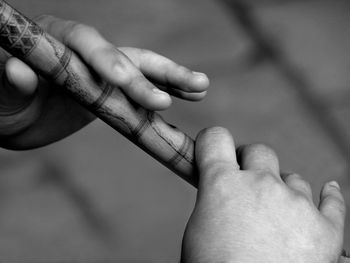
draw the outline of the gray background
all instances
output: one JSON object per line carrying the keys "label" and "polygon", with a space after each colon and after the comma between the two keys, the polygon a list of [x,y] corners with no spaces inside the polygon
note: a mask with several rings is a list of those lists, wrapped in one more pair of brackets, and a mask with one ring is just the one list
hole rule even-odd
{"label": "gray background", "polygon": [[[31,17],[41,14],[51,14],[67,19],[76,20],[95,26],[112,42],[119,46],[132,46],[151,49],[193,69],[207,73],[211,80],[210,93],[202,103],[189,103],[176,100],[172,108],[163,114],[165,118],[193,136],[202,128],[215,125],[227,127],[235,136],[237,143],[264,142],[272,146],[279,154],[282,168],[300,173],[312,183],[315,202],[323,182],[334,179],[339,181],[350,205],[349,159],[350,69],[350,4],[346,0],[286,1],[249,1],[248,13],[244,17],[221,2],[212,0],[60,0],[10,0],[12,4]],[[195,190],[157,163],[100,121],[96,121],[85,129],[58,143],[38,150],[19,153],[0,150],[0,261],[8,262],[178,262],[183,231],[195,199]],[[350,246],[350,238],[347,234],[345,248]]]}

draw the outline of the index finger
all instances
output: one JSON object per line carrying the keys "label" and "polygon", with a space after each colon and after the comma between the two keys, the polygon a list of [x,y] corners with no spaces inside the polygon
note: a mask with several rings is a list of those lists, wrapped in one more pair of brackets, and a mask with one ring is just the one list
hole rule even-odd
{"label": "index finger", "polygon": [[168,108],[171,104],[171,99],[169,94],[161,91],[148,80],[146,78],[126,55],[118,50],[101,35],[98,31],[91,27],[72,21],[68,21],[50,16],[44,16],[38,19],[40,24],[51,34],[60,40],[69,47],[78,53],[87,64],[104,80],[113,85],[121,88],[129,97],[142,106],[150,110],[162,110]]}
{"label": "index finger", "polygon": [[239,166],[237,162],[236,155],[235,145],[232,136],[226,129],[219,127],[215,127],[201,131],[196,140],[196,148],[195,150],[196,160],[200,175],[200,181],[205,180],[208,178],[217,176],[221,173],[229,171],[239,170]]}

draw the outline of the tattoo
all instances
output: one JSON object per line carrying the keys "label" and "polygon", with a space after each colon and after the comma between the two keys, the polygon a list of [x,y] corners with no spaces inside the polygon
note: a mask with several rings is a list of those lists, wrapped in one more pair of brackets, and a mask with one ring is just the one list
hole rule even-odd
{"label": "tattoo", "polygon": [[113,89],[113,87],[109,84],[105,84],[105,88],[104,88],[102,93],[98,99],[95,102],[90,105],[92,111],[95,112],[99,110],[105,103],[107,99],[111,96]]}
{"label": "tattoo", "polygon": [[193,160],[194,145],[192,139],[173,126],[168,124],[157,114],[146,110],[130,101],[121,90],[106,83],[97,76],[79,57],[67,47],[46,33],[38,26],[8,5],[5,0],[0,0],[0,46],[12,54],[23,60],[34,69],[60,86],[64,86],[67,91],[78,101],[115,129],[160,161],[194,184],[196,183],[193,176],[194,169]]}
{"label": "tattoo", "polygon": [[193,164],[193,158],[188,158],[190,157],[188,154],[191,147],[191,143],[192,143],[191,139],[187,136],[186,135],[184,141],[182,145],[179,149],[175,149],[175,147],[172,148],[178,153],[174,157],[168,161],[170,163],[174,166],[176,166],[181,160],[185,160],[190,163]]}
{"label": "tattoo", "polygon": [[138,125],[133,129],[132,133],[135,139],[138,140],[141,138],[144,133],[150,126],[151,125],[149,115],[153,113],[150,112],[146,112],[144,118],[142,118]]}
{"label": "tattoo", "polygon": [[[193,157],[191,152],[190,149],[193,144],[192,139],[190,139],[186,134],[182,134],[184,135],[184,139],[183,143],[180,148],[165,134],[163,133],[161,128],[159,128],[158,124],[159,122],[155,120],[155,114],[151,112],[150,111],[147,115],[147,120],[149,121],[150,125],[155,132],[157,133],[159,137],[167,143],[176,153],[169,161],[169,163],[173,164],[175,166],[183,159],[192,164],[193,162]],[[174,131],[179,131],[175,126],[171,125],[167,124],[158,114],[157,116],[162,120],[162,123],[165,123],[171,127]]]}
{"label": "tattoo", "polygon": [[72,52],[69,48],[65,47],[62,55],[60,55],[58,51],[58,47],[56,46],[54,41],[52,41],[49,37],[45,36],[45,37],[47,40],[52,46],[55,51],[55,55],[59,60],[59,64],[58,64],[53,68],[49,74],[52,78],[54,80],[61,76],[61,75],[67,68],[71,60],[72,54]]}
{"label": "tattoo", "polygon": [[[28,57],[35,48],[40,40],[43,34],[43,30],[24,16],[17,11],[13,9],[6,4],[2,1],[0,1],[0,23],[2,26],[0,29],[1,46],[10,52],[14,55],[22,58]],[[10,12],[9,16],[4,15],[5,12]]]}
{"label": "tattoo", "polygon": [[159,125],[159,123],[165,124],[175,131],[180,132],[176,127],[167,123],[162,119],[160,115],[159,115],[154,112],[149,111],[145,111],[144,115],[137,126],[133,129],[131,129],[132,137],[133,135],[133,140],[138,141],[142,138],[143,134],[149,129],[156,133],[160,139],[164,141],[167,145],[171,147],[175,153],[173,157],[172,157],[167,161],[170,165],[174,167],[182,160],[184,160],[191,164],[193,164],[192,152],[190,151],[193,144],[192,139],[185,134],[184,134],[184,139],[182,144],[180,147],[169,138],[162,130],[163,130]]}

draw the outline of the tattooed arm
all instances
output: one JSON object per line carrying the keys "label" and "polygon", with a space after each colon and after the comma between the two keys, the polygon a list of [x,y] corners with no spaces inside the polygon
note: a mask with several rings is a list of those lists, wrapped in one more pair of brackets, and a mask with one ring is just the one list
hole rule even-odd
{"label": "tattooed arm", "polygon": [[[188,100],[199,100],[204,97],[209,83],[207,77],[203,74],[193,72],[181,66],[162,56],[149,51],[135,48],[117,48],[103,38],[94,28],[71,21],[66,21],[50,16],[42,16],[35,21],[52,35],[61,41],[73,50],[96,72],[98,76],[111,84],[119,87],[133,100],[147,109],[152,110],[163,110],[170,106],[171,102],[170,94]],[[2,63],[0,89],[0,146],[10,149],[15,149],[19,150],[40,147],[61,139],[77,131],[92,121],[95,117],[84,109],[58,88],[47,82],[21,61],[1,51],[0,59]]]}

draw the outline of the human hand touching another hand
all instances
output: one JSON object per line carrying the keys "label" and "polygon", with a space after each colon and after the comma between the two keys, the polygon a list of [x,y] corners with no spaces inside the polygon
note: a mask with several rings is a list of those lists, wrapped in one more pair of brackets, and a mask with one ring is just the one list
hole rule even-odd
{"label": "human hand touching another hand", "polygon": [[255,263],[259,262],[270,263],[325,263],[338,262],[342,251],[345,211],[345,204],[338,185],[334,182],[325,184],[320,195],[320,203],[318,209],[313,203],[310,185],[297,174],[290,174],[280,177],[278,158],[270,148],[262,145],[252,145],[239,148],[237,158],[233,139],[226,130],[219,128],[213,128],[200,133],[196,141],[196,159],[199,170],[200,178],[196,204],[185,231],[182,250],[182,263],[207,263],[224,262]]}
{"label": "human hand touching another hand", "polygon": [[[126,95],[139,104],[149,110],[164,110],[171,105],[171,95],[191,101],[201,100],[206,94],[209,83],[208,78],[203,74],[193,72],[160,55],[147,50],[126,47],[122,48],[117,48],[102,37],[98,31],[91,27],[71,21],[66,21],[50,16],[42,16],[35,20],[45,30],[76,52],[88,66],[107,82],[122,89]],[[39,76],[28,66],[16,58],[10,56],[1,49],[0,54],[0,62],[3,66],[0,72],[0,146],[6,148],[20,150],[40,147],[61,139],[79,130],[95,118],[92,114],[83,108],[65,93],[62,88],[49,83]]]}

